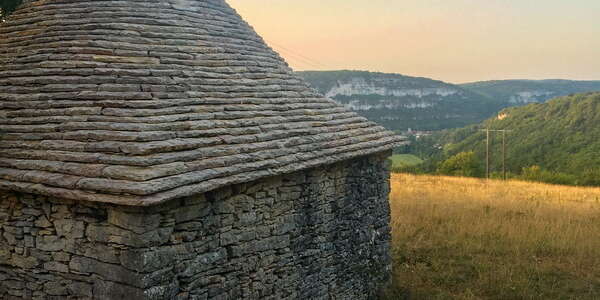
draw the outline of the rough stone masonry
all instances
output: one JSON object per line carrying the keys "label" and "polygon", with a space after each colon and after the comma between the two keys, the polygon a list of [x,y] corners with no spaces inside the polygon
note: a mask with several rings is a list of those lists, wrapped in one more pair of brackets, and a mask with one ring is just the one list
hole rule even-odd
{"label": "rough stone masonry", "polygon": [[371,299],[389,275],[388,155],[403,139],[320,94],[308,86],[224,0],[41,0],[25,2],[0,25],[0,299]]}
{"label": "rough stone masonry", "polygon": [[5,193],[1,195],[0,213],[2,244],[0,251],[0,295],[5,299],[370,299],[387,282],[390,269],[389,243],[390,239],[388,194],[389,190],[388,162],[384,153],[254,182],[236,185],[146,208],[136,208],[107,204],[66,200],[21,193]]}

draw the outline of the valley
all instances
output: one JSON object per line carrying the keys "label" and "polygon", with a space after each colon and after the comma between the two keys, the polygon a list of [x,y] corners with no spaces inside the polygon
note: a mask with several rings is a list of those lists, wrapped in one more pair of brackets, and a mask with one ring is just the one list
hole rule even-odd
{"label": "valley", "polygon": [[345,71],[305,71],[296,73],[310,83],[317,91],[391,130],[404,133],[408,131],[434,131],[462,127],[480,122],[495,115],[501,110],[508,107],[525,105],[531,103],[541,103],[556,97],[585,92],[600,91],[600,81],[546,80],[505,80],[489,81],[461,84],[453,84],[427,78],[407,76],[403,75],[360,71]]}
{"label": "valley", "polygon": [[398,132],[413,130],[429,131],[460,127],[481,121],[501,109],[500,103],[456,85],[430,79],[393,74],[353,71],[308,71],[296,73],[306,80],[319,92],[355,111],[371,120],[379,123],[391,130]]}
{"label": "valley", "polygon": [[[485,167],[486,153],[486,134],[482,130],[486,128],[512,130],[507,134],[506,157],[506,164],[509,176],[518,177],[522,179],[560,184],[595,186],[600,186],[600,126],[600,93],[585,93],[553,99],[545,103],[535,103],[524,106],[507,108],[501,111],[498,117],[491,118],[481,123],[458,129],[445,130],[430,136],[415,140],[404,151],[427,160],[426,165],[422,165],[422,171],[426,173],[434,173],[438,171],[439,164],[463,153],[473,152],[473,159],[479,166],[479,175],[483,176],[481,170]],[[492,173],[502,170],[502,156],[503,148],[501,135],[490,134],[490,166]]]}

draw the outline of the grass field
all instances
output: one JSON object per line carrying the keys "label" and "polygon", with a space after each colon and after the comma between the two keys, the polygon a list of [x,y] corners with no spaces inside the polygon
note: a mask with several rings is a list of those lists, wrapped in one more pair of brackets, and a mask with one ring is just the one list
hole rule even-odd
{"label": "grass field", "polygon": [[453,177],[421,176],[394,174],[391,181],[392,187],[391,199],[393,240],[394,280],[386,299],[600,299],[600,189],[569,187],[512,181],[507,182]]}
{"label": "grass field", "polygon": [[392,167],[413,166],[417,165],[423,162],[420,158],[414,155],[410,154],[396,154],[391,157],[392,163]]}

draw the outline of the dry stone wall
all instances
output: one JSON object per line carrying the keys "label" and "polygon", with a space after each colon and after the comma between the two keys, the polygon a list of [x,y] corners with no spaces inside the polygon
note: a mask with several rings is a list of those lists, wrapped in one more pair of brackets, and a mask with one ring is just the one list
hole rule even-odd
{"label": "dry stone wall", "polygon": [[79,202],[11,192],[0,192],[0,298],[5,299],[370,299],[388,279],[390,268],[389,244],[390,240],[388,195],[389,191],[389,166],[386,158],[389,153],[382,153],[250,183],[236,185],[150,207],[127,207],[101,203]]}

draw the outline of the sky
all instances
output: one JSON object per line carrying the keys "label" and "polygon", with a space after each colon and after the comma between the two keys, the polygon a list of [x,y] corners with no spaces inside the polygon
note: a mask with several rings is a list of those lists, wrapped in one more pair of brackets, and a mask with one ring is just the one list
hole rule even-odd
{"label": "sky", "polygon": [[365,70],[425,77],[456,83],[498,79],[545,79],[554,78],[588,80],[600,80],[600,0],[226,0],[266,41],[270,46],[282,55],[295,70]]}

